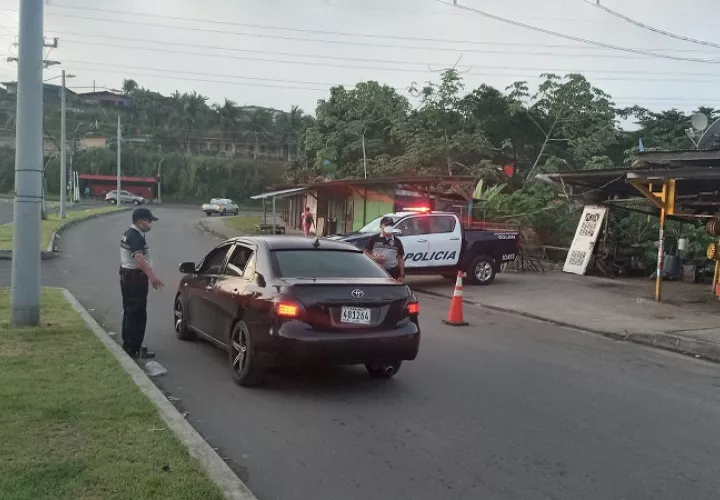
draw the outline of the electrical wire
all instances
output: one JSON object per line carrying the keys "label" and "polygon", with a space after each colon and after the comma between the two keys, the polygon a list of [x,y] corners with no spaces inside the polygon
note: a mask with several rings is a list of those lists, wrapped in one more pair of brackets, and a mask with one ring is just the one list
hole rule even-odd
{"label": "electrical wire", "polygon": [[459,9],[473,12],[489,19],[525,29],[564,39],[604,48],[630,53],[644,55],[650,57],[680,61],[713,64],[719,64],[720,60],[694,58],[662,54],[655,52],[615,45],[575,36],[531,25],[510,19],[477,9],[472,8],[457,4],[449,4],[443,0],[435,0],[438,2]]}
{"label": "electrical wire", "polygon": [[[53,14],[54,17],[60,17],[98,22],[107,22],[149,27],[210,33],[294,41],[337,44],[355,46],[368,46],[408,50],[463,52],[487,52],[478,49],[466,48],[461,49],[444,47],[434,47],[402,46],[342,40],[333,40],[304,38],[256,33],[245,33],[233,31],[170,25],[118,19],[110,19],[62,14]],[[525,24],[464,6],[456,5],[456,8],[472,11],[490,18],[543,33],[604,48],[656,58],[680,61],[713,64],[719,64],[720,60],[695,58],[662,54],[655,52],[613,45],[564,34]],[[441,3],[450,5],[441,0],[435,0]],[[525,52],[526,55],[538,55]],[[5,9],[12,11],[17,9]]]}
{"label": "electrical wire", "polygon": [[[459,44],[467,44],[517,46],[534,46],[536,44],[512,42],[496,42],[418,37],[410,37],[380,34],[320,30],[304,28],[286,27],[273,26],[260,24],[251,24],[204,18],[193,19],[184,17],[155,14],[147,12],[131,12],[118,10],[79,6],[73,6],[62,4],[53,3],[48,6],[54,8],[107,13],[117,15],[123,15],[140,16],[144,18],[151,18],[185,22],[192,22],[257,29],[319,34],[329,36],[337,36],[367,38],[376,38],[402,41]],[[580,48],[582,46],[562,44],[545,44],[544,47],[567,48]],[[653,50],[674,50],[672,49],[649,49]],[[591,47],[599,50],[603,49],[596,47]],[[691,49],[684,49],[691,52]]]}
{"label": "electrical wire", "polygon": [[720,43],[706,41],[669,32],[646,24],[624,15],[603,5],[585,0],[587,2],[613,16],[633,25],[652,32],[678,40],[692,43],[704,46],[716,48],[720,48]]}

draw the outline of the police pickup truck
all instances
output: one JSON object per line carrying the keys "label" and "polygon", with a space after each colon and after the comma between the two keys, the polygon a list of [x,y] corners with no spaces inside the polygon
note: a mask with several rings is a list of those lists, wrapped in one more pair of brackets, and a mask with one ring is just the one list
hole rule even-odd
{"label": "police pickup truck", "polygon": [[[402,241],[405,251],[405,274],[440,275],[453,279],[459,270],[465,271],[470,284],[488,285],[492,283],[502,263],[514,261],[519,249],[519,233],[509,231],[497,232],[480,229],[464,229],[457,215],[450,212],[422,211],[407,211],[388,214],[383,217],[390,217],[395,221],[393,233]],[[380,216],[358,231],[353,233],[334,235],[329,238],[348,242],[362,249],[371,236],[380,232]]]}

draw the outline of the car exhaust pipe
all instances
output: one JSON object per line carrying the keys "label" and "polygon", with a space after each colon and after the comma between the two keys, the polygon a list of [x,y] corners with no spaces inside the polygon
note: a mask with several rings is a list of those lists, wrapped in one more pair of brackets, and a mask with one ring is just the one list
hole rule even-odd
{"label": "car exhaust pipe", "polygon": [[395,373],[395,369],[394,366],[390,365],[384,367],[384,370],[387,375],[392,375]]}

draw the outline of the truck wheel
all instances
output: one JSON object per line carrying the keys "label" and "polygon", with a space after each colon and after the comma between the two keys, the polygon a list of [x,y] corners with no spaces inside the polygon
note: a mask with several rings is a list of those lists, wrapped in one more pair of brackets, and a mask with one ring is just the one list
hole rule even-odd
{"label": "truck wheel", "polygon": [[467,269],[467,279],[470,284],[483,285],[483,286],[490,285],[495,279],[497,269],[494,261],[491,257],[484,255],[480,255],[471,261],[471,263]]}

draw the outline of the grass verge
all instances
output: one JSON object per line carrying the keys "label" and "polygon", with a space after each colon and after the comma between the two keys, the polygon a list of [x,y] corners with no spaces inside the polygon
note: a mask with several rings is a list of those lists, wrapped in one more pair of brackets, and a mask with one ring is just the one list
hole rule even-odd
{"label": "grass verge", "polygon": [[[51,235],[62,225],[71,221],[76,221],[91,217],[102,213],[118,211],[118,207],[114,206],[105,206],[83,210],[74,210],[68,211],[66,219],[60,219],[57,214],[48,214],[48,219],[41,221],[41,249],[44,250],[50,242]],[[12,250],[13,224],[8,224],[0,225],[0,250]]]}
{"label": "grass verge", "polygon": [[137,388],[127,374],[88,328],[82,319],[69,305],[59,290],[42,290],[42,326],[37,328],[9,329],[9,290],[0,290],[0,413],[0,497],[17,500],[86,500],[95,499],[132,500],[141,499],[206,500],[223,499],[221,492],[201,471],[198,465],[162,421],[153,405]]}
{"label": "grass verge", "polygon": [[257,230],[256,226],[262,222],[262,217],[258,216],[246,216],[240,215],[238,216],[224,217],[223,219],[226,225],[242,232],[250,234],[256,234]]}

